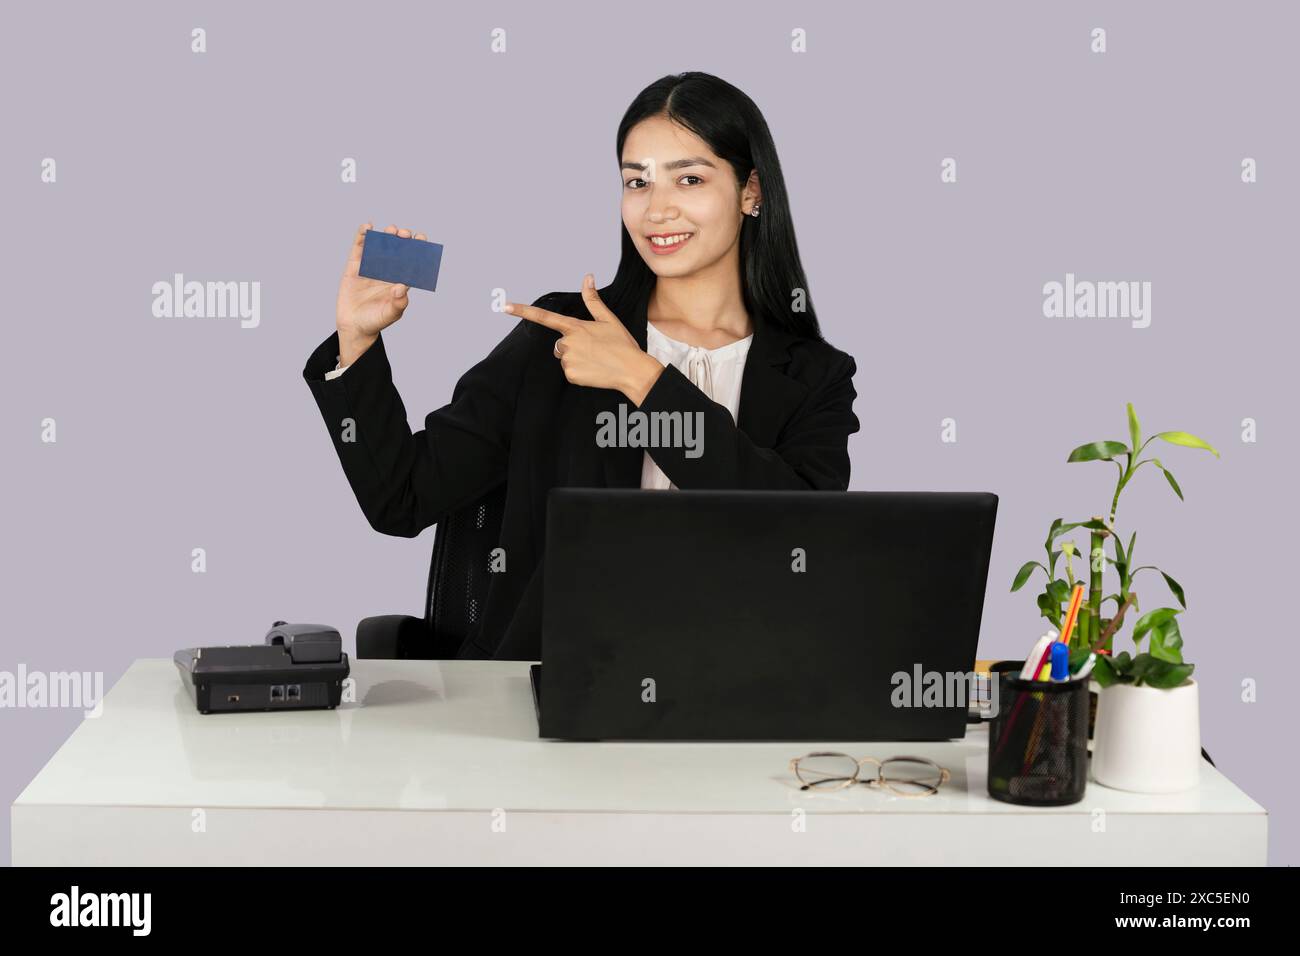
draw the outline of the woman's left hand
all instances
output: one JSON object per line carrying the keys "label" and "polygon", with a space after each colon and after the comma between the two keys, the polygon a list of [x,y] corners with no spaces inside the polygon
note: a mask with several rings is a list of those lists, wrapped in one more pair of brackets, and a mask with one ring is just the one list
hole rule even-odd
{"label": "woman's left hand", "polygon": [[504,306],[505,312],[560,332],[562,337],[556,342],[555,351],[567,380],[577,385],[618,390],[639,406],[663,369],[661,364],[641,348],[622,322],[601,300],[595,288],[593,276],[588,274],[584,277],[581,294],[594,321],[581,320],[530,305],[510,302]]}

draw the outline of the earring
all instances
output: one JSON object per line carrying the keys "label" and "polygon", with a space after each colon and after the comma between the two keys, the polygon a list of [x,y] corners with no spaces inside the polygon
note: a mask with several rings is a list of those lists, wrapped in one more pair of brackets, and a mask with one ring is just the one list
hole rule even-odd
{"label": "earring", "polygon": [[759,217],[759,204],[755,203],[751,210],[750,215],[753,217]]}

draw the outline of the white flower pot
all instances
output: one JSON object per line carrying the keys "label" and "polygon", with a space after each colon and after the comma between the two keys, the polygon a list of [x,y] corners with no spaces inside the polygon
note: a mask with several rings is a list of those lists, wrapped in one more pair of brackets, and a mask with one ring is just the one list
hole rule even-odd
{"label": "white flower pot", "polygon": [[1165,793],[1182,791],[1197,787],[1200,776],[1201,746],[1200,740],[1198,684],[1190,679],[1179,687],[1163,689],[1116,682],[1100,691],[1094,736],[1092,775],[1099,784],[1121,790],[1149,793]]}

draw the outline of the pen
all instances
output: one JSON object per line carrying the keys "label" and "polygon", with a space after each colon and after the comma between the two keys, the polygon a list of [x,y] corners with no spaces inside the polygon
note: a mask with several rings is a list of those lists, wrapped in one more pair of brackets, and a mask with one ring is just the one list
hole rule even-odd
{"label": "pen", "polygon": [[1069,663],[1069,651],[1066,644],[1058,642],[1052,645],[1051,662],[1051,673],[1050,678],[1052,682],[1065,682],[1070,680]]}
{"label": "pen", "polygon": [[1067,614],[1061,633],[1061,642],[1068,645],[1076,622],[1084,591],[1084,584],[1080,582],[1075,585],[1071,597]]}
{"label": "pen", "polygon": [[1026,658],[1019,677],[1024,680],[1035,680],[1047,655],[1050,651],[1051,646],[1058,636],[1056,630],[1050,630],[1037,640],[1030,653]]}
{"label": "pen", "polygon": [[1074,679],[1084,679],[1089,676],[1095,664],[1098,655],[1093,651],[1088,657],[1084,663],[1074,675]]}
{"label": "pen", "polygon": [[[1059,641],[1063,645],[1068,648],[1069,640],[1077,618],[1084,591],[1084,584],[1080,581],[1073,590]],[[1054,644],[1049,644],[1042,652],[1041,656],[1036,662],[1034,671],[1038,676],[1030,679],[1047,680],[1050,673],[1050,666],[1051,656]],[[1036,644],[1035,650],[1039,649]]]}

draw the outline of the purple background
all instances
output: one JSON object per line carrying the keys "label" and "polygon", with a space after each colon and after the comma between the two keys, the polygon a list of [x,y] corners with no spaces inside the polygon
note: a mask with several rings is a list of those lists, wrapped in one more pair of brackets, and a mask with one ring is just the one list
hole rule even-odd
{"label": "purple background", "polygon": [[[1161,447],[1188,498],[1180,503],[1156,471],[1144,468],[1121,501],[1120,527],[1138,530],[1139,559],[1167,568],[1188,590],[1184,635],[1201,687],[1203,742],[1222,770],[1270,810],[1270,863],[1297,862],[1295,711],[1283,631],[1295,545],[1277,507],[1295,485],[1294,345],[1297,176],[1295,6],[1278,4],[799,4],[748,1],[683,7],[513,3],[458,9],[411,4],[26,4],[9,15],[0,43],[5,98],[0,173],[7,308],[0,385],[3,461],[0,670],[103,670],[107,689],[136,657],[166,657],[181,645],[256,642],[275,618],[333,623],[348,636],[366,614],[420,611],[433,530],[411,541],[374,534],[356,505],[300,371],[309,351],[333,329],[336,286],[354,230],[364,221],[412,227],[447,245],[437,294],[419,293],[387,342],[412,424],[448,399],[454,381],[514,324],[489,308],[495,287],[519,301],[614,274],[620,225],[614,138],[620,116],[639,89],[665,73],[703,69],[742,87],[766,114],[783,163],[811,293],[828,340],[857,356],[860,433],[852,438],[853,489],[990,490],[1002,496],[980,656],[1022,656],[1041,628],[1032,592],[1007,593],[1015,568],[1037,556],[1051,518],[1081,519],[1108,507],[1115,472],[1109,464],[1066,465],[1066,452],[1086,440],[1127,439],[1123,403],[1133,400],[1147,432],[1182,428],[1207,438],[1223,455]],[[0,794],[10,803],[78,723],[79,710],[0,709]],[[1153,322],[1044,319],[1041,286],[1069,272],[1082,279],[1151,281]],[[178,271],[191,280],[261,282],[261,327],[241,330],[237,319],[155,319],[150,286]],[[1147,608],[1169,602],[1155,575],[1141,589]],[[1108,29],[1108,53],[1089,52],[1092,27]],[[940,184],[939,162],[956,157],[959,182]],[[1244,156],[1259,161],[1259,183],[1239,181]],[[207,549],[208,573],[190,573],[191,548]],[[339,182],[344,157],[358,160],[359,183]],[[208,30],[208,53],[189,52],[194,26]],[[58,160],[58,184],[39,181],[44,157]],[[44,417],[58,420],[58,444],[39,441]],[[490,53],[490,30],[506,30],[508,53]],[[957,419],[958,442],[939,442],[944,417]],[[808,53],[790,52],[792,29],[808,31]],[[1258,421],[1258,443],[1240,441],[1245,417]],[[1258,681],[1258,703],[1240,702],[1245,679]],[[0,859],[8,861],[8,814],[0,831]]]}

